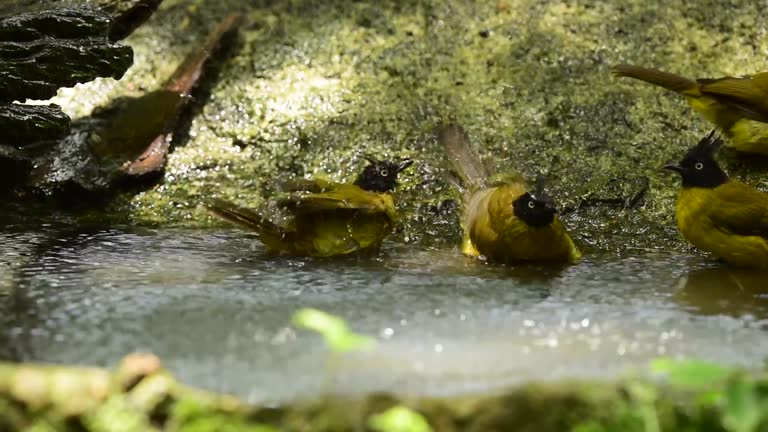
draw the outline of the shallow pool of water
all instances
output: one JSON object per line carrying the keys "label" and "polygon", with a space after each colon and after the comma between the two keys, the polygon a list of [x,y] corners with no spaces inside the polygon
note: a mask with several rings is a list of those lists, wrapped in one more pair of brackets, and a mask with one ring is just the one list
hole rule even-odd
{"label": "shallow pool of water", "polygon": [[[0,235],[0,359],[112,366],[124,355],[136,350],[157,353],[180,380],[209,389],[234,393],[255,402],[287,400],[326,391],[349,393],[388,390],[414,394],[452,394],[487,390],[523,381],[569,377],[612,378],[657,356],[697,357],[732,364],[758,367],[768,354],[768,275],[730,270],[704,258],[663,252],[643,252],[636,257],[589,256],[579,265],[558,269],[533,267],[508,268],[480,263],[460,256],[455,249],[429,250],[389,243],[379,258],[327,261],[268,257],[253,240],[237,230],[209,231],[65,228],[49,226],[32,232],[5,228]],[[319,336],[291,328],[291,313],[308,305],[343,316],[356,331],[376,336],[380,342],[375,352],[350,354],[332,362]]]}

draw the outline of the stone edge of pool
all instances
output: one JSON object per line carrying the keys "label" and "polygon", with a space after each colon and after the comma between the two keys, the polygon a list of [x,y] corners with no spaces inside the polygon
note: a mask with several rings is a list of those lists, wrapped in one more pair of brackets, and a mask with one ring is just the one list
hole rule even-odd
{"label": "stone edge of pool", "polygon": [[[494,430],[598,432],[602,431],[757,430],[768,425],[768,416],[761,413],[768,402],[768,376],[763,372],[750,372],[697,363],[677,371],[677,382],[664,382],[639,374],[610,381],[584,381],[568,380],[546,383],[530,383],[485,394],[455,397],[413,397],[379,393],[354,398],[333,396],[307,395],[302,402],[270,407],[250,405],[231,396],[203,391],[179,383],[162,365],[158,358],[150,354],[130,354],[113,370],[55,365],[0,363],[0,430],[69,430],[108,431],[119,425],[122,431],[155,431],[170,430],[193,431],[221,430],[238,431],[333,431],[374,430],[370,419],[396,406],[404,406],[424,417],[433,431],[490,431]],[[423,429],[405,424],[401,430],[415,432]],[[688,387],[695,381],[697,388]]]}

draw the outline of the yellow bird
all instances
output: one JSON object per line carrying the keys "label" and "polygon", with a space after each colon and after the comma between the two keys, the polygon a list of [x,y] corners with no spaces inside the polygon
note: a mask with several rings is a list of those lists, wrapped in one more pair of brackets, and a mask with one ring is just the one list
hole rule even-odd
{"label": "yellow bird", "polygon": [[730,147],[740,152],[768,155],[768,101],[768,72],[759,73],[751,76],[693,80],[655,69],[631,65],[621,64],[613,67],[613,73],[618,76],[635,78],[673,91],[685,96],[693,110],[721,129],[731,142]]}
{"label": "yellow bird", "polygon": [[558,217],[554,203],[541,189],[541,182],[535,191],[530,191],[524,180],[518,176],[496,176],[492,179],[488,170],[471,148],[468,136],[460,126],[448,125],[439,127],[437,138],[454,167],[457,178],[452,182],[462,196],[462,212],[461,221],[463,233],[462,253],[475,257],[482,256],[492,261],[504,263],[533,262],[576,262],[581,256]]}
{"label": "yellow bird", "polygon": [[713,254],[728,263],[740,267],[768,268],[768,193],[759,191],[744,183],[729,178],[714,159],[714,155],[722,144],[722,140],[716,136],[714,130],[695,146],[691,148],[679,163],[667,165],[663,168],[679,173],[682,178],[682,187],[677,196],[676,217],[678,226],[683,236],[697,248]]}
{"label": "yellow bird", "polygon": [[335,183],[322,180],[306,180],[294,183],[290,188],[291,193],[288,197],[277,200],[276,205],[283,213],[283,222],[275,222],[256,211],[239,207],[229,202],[218,200],[205,205],[208,211],[218,217],[256,232],[260,240],[271,253],[299,256],[328,257],[340,256],[377,250],[386,236],[392,231],[397,218],[394,201],[390,193],[397,185],[398,174],[412,164],[412,160],[406,159],[398,163],[367,158],[369,163],[359,175],[353,184]]}

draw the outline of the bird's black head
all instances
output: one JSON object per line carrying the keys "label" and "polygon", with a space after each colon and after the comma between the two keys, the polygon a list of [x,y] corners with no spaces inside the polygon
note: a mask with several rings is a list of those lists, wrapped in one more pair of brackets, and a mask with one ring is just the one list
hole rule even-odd
{"label": "bird's black head", "polygon": [[543,177],[540,176],[537,180],[537,185],[534,192],[527,192],[516,199],[513,203],[514,214],[528,225],[537,228],[547,226],[553,223],[557,210],[554,201],[543,190]]}
{"label": "bird's black head", "polygon": [[721,169],[714,157],[715,154],[723,143],[720,137],[715,135],[715,130],[713,130],[696,145],[690,149],[685,156],[679,163],[666,165],[664,169],[675,171],[681,175],[683,187],[691,187],[714,188],[727,182],[728,178],[727,174]]}
{"label": "bird's black head", "polygon": [[358,176],[354,184],[365,190],[375,192],[388,192],[394,190],[397,185],[397,178],[399,173],[408,167],[414,162],[410,159],[405,159],[398,163],[397,162],[376,160],[372,158],[366,157],[366,159],[369,163]]}

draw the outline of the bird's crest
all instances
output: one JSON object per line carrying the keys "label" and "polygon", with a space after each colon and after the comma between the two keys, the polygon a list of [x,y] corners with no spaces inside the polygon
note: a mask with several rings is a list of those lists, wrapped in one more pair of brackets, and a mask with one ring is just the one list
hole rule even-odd
{"label": "bird's crest", "polygon": [[547,176],[543,173],[538,173],[535,180],[534,187],[531,194],[533,198],[544,203],[554,208],[556,206],[554,200],[547,194],[545,190],[545,186],[547,181]]}
{"label": "bird's crest", "polygon": [[710,133],[699,141],[688,153],[689,156],[698,155],[706,155],[712,157],[717,153],[723,144],[723,140],[717,130],[713,129]]}

